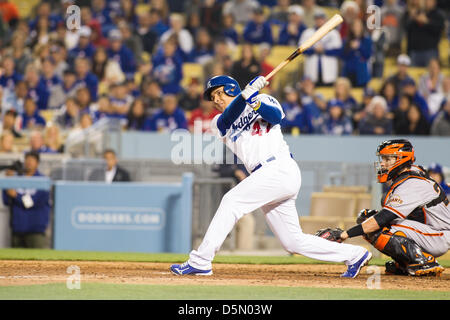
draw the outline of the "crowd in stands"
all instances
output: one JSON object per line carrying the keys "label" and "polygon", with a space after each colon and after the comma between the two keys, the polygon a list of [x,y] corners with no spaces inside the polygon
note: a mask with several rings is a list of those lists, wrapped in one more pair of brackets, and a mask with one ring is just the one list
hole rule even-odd
{"label": "crowd in stands", "polygon": [[[24,18],[12,1],[0,1],[0,94],[2,127],[1,146],[3,153],[14,149],[10,139],[19,138],[26,132],[39,152],[60,152],[64,149],[58,137],[61,133],[84,130],[103,118],[116,118],[125,130],[170,132],[176,129],[198,130],[208,133],[210,120],[218,113],[211,102],[202,100],[203,82],[211,76],[225,74],[235,78],[243,88],[254,76],[267,74],[275,67],[266,60],[274,46],[297,46],[330,18],[330,8],[342,14],[345,22],[304,53],[303,69],[298,75],[298,82],[272,90],[272,85],[265,89],[278,98],[286,113],[281,127],[287,133],[342,135],[450,135],[450,84],[449,61],[442,61],[439,49],[440,42],[449,40],[445,29],[448,22],[449,3],[441,0],[356,0],[188,0],[182,1],[166,0],[54,0],[37,2],[30,15]],[[70,28],[66,9],[72,4],[80,7],[80,28]],[[202,77],[182,74],[185,63],[194,63],[202,66]],[[380,7],[380,19],[373,19],[366,7],[372,3]],[[418,80],[409,74],[410,67],[428,68]],[[335,96],[326,98],[320,92],[319,87],[333,88]],[[360,102],[352,95],[352,88],[361,88],[365,94]],[[369,86],[370,80],[379,78],[382,84],[377,90]],[[386,71],[386,58],[394,59],[398,64]],[[50,110],[52,115],[50,119],[42,114]]]}

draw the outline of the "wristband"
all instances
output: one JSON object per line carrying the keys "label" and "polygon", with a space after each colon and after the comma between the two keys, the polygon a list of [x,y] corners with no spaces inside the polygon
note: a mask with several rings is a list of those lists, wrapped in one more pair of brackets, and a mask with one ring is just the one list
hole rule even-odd
{"label": "wristband", "polygon": [[349,239],[350,238],[363,235],[365,234],[363,230],[362,224],[359,224],[352,227],[346,231],[348,235]]}
{"label": "wristband", "polygon": [[261,105],[261,101],[258,101],[257,105],[254,107],[252,105],[253,110],[257,111],[260,107]]}

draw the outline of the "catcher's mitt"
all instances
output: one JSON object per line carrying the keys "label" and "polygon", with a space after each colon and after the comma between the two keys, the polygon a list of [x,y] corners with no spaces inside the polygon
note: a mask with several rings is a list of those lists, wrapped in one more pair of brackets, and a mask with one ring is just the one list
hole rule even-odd
{"label": "catcher's mitt", "polygon": [[338,242],[342,242],[342,240],[340,237],[340,236],[343,231],[342,229],[338,228],[333,228],[335,229],[329,228],[323,228],[325,229],[321,229],[316,232],[315,235],[316,236],[323,238],[330,241]]}

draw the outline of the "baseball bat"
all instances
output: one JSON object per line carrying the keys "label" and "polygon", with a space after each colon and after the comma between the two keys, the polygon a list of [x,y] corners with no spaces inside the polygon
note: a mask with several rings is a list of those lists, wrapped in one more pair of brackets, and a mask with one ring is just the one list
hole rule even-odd
{"label": "baseball bat", "polygon": [[310,38],[305,41],[287,58],[282,62],[264,78],[268,81],[271,78],[279,71],[295,58],[306,50],[313,46],[315,43],[321,39],[338,25],[343,22],[342,15],[336,14],[319,28]]}

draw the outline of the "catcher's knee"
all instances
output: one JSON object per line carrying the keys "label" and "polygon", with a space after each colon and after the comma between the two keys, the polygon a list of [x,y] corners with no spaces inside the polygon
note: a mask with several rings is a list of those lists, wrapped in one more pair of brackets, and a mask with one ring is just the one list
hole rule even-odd
{"label": "catcher's knee", "polygon": [[369,241],[375,248],[394,259],[396,261],[405,265],[416,264],[424,264],[431,259],[430,257],[435,258],[428,253],[424,252],[414,240],[407,238],[403,232],[399,231],[392,233],[386,228],[385,228]]}

